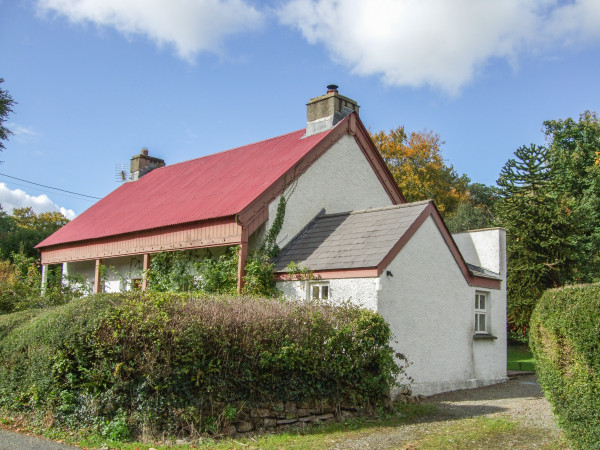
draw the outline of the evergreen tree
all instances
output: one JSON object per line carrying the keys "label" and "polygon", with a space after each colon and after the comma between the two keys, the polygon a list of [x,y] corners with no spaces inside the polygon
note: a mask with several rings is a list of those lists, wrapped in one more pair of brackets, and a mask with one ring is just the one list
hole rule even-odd
{"label": "evergreen tree", "polygon": [[585,282],[598,281],[600,270],[600,142],[600,121],[595,113],[587,111],[580,115],[579,122],[572,119],[548,121],[544,122],[546,135],[550,143],[549,157],[553,175],[553,182],[556,193],[560,198],[564,209],[570,212],[574,229],[573,238],[576,255],[572,282]]}
{"label": "evergreen tree", "polygon": [[503,168],[497,183],[499,187],[499,200],[495,206],[496,214],[501,225],[507,229],[507,248],[509,265],[508,280],[508,313],[509,329],[522,335],[526,333],[532,308],[544,289],[561,285],[571,278],[573,244],[571,235],[572,229],[569,211],[563,208],[552,182],[552,173],[549,163],[549,150],[545,147],[532,144],[519,148],[515,153],[515,158],[508,161]]}
{"label": "evergreen tree", "polygon": [[[10,113],[13,112],[12,108],[15,103],[11,96],[9,92],[0,88],[0,151],[5,148],[3,141],[7,140],[9,135],[13,134],[9,129],[5,127],[5,123]],[[4,82],[4,78],[0,78],[0,85]]]}

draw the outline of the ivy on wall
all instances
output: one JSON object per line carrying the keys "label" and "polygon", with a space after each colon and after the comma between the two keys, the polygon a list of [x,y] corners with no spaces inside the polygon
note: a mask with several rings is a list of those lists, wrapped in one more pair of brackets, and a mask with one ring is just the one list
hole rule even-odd
{"label": "ivy on wall", "polygon": [[[148,281],[148,290],[158,292],[201,292],[213,294],[233,294],[237,292],[237,272],[240,247],[236,246],[226,247],[225,252],[218,256],[214,255],[210,249],[168,252],[162,252],[152,256],[150,268],[146,274]],[[276,240],[283,226],[287,203],[286,195],[281,195],[274,220],[266,235],[264,240],[259,249],[249,254],[245,269],[243,294],[270,297],[278,296],[273,277],[273,271],[274,265],[271,261],[281,252]]]}

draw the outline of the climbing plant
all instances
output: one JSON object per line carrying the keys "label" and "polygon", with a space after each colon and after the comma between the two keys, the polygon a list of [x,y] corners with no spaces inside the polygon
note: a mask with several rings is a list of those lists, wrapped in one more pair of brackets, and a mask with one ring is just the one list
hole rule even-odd
{"label": "climbing plant", "polygon": [[[280,197],[276,213],[271,226],[267,232],[263,242],[257,251],[253,252],[249,255],[245,269],[244,286],[243,290],[245,294],[267,297],[276,297],[278,294],[273,277],[274,264],[271,262],[280,254],[280,249],[277,243],[277,239],[283,226],[286,211],[287,201],[286,197],[283,193]],[[294,186],[288,195],[288,198],[293,191]]]}
{"label": "climbing plant", "polygon": [[[240,246],[227,247],[224,253],[216,257],[209,249],[172,252],[162,252],[153,256],[150,268],[146,273],[148,284],[148,290],[158,292],[197,292],[227,294],[234,294],[237,290],[237,272]],[[273,222],[258,250],[250,253],[246,261],[243,294],[267,297],[276,297],[278,292],[273,279],[274,265],[271,261],[281,252],[276,240],[283,226],[288,198],[292,191],[287,196],[281,194]]]}
{"label": "climbing plant", "polygon": [[158,292],[199,292],[229,294],[236,292],[237,282],[237,271],[239,246],[233,246],[227,248],[223,254],[216,257],[208,248],[201,251],[194,250],[175,252],[161,252],[152,257],[150,268],[146,273],[148,283],[148,290]]}

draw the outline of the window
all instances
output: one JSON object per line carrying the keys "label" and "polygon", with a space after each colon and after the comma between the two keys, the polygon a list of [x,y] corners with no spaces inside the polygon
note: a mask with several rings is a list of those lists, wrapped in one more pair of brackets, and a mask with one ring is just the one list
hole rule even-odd
{"label": "window", "polygon": [[487,293],[479,292],[475,292],[475,334],[489,334],[490,330],[489,331],[488,315],[487,313],[489,305]]}
{"label": "window", "polygon": [[325,283],[321,282],[322,283],[312,283],[308,286],[310,286],[310,300],[325,300],[329,299],[330,290],[329,289],[329,283]]}

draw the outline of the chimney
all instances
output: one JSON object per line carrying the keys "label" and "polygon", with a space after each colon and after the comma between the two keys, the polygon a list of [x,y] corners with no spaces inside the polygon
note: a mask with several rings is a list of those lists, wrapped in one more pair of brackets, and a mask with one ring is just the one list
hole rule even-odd
{"label": "chimney", "polygon": [[339,94],[337,85],[332,84],[327,86],[327,94],[311,99],[307,105],[307,124],[305,137],[313,135],[329,129],[334,126],[346,116],[354,111],[358,113],[359,107],[356,101]]}
{"label": "chimney", "polygon": [[140,178],[155,168],[164,167],[165,163],[163,159],[152,157],[148,155],[148,149],[144,147],[138,155],[134,155],[131,159],[130,168],[130,180],[134,181]]}

